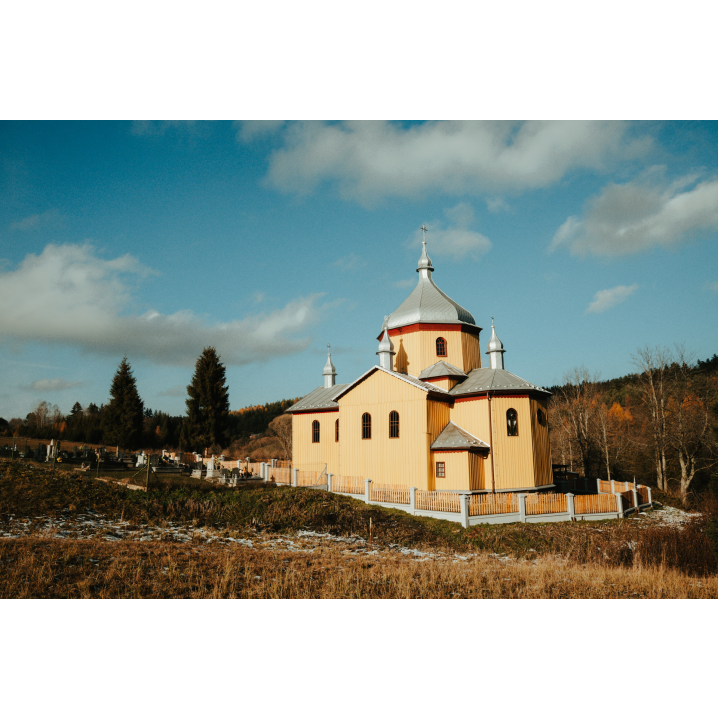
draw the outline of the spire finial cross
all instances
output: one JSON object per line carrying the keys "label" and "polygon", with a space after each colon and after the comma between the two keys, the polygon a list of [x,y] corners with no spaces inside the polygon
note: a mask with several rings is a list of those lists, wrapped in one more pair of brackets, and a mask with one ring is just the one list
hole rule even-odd
{"label": "spire finial cross", "polygon": [[494,316],[492,313],[491,317],[492,321],[492,328],[494,325]]}
{"label": "spire finial cross", "polygon": [[423,239],[424,243],[425,241],[426,232],[429,231],[424,222],[420,228],[420,229],[423,233]]}
{"label": "spire finial cross", "polygon": [[327,344],[328,354],[330,351],[330,344],[329,343]]}

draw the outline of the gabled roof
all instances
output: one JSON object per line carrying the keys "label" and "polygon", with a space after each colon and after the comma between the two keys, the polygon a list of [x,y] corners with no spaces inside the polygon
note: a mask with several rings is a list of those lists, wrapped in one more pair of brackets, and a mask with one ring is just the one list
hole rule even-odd
{"label": "gabled roof", "polygon": [[466,324],[476,326],[476,322],[470,313],[451,299],[435,285],[431,276],[427,271],[427,276],[420,276],[416,287],[409,296],[389,317],[388,328],[392,329],[417,323]]}
{"label": "gabled roof", "polygon": [[466,380],[449,391],[452,396],[474,393],[480,393],[490,391],[529,391],[538,392],[550,395],[548,391],[521,378],[503,369],[480,368],[470,372]]}
{"label": "gabled roof", "polygon": [[437,377],[454,376],[463,377],[467,377],[467,374],[457,367],[445,361],[442,360],[423,370],[419,375],[419,379],[425,379]]}
{"label": "gabled roof", "polygon": [[449,392],[438,386],[428,383],[422,381],[418,378],[410,375],[388,370],[377,365],[372,367],[353,382],[343,387],[340,392],[335,395],[334,400],[337,400],[347,393],[354,387],[375,371],[380,371],[407,383],[411,384],[428,393],[437,394],[448,396]]}
{"label": "gabled roof", "polygon": [[305,411],[338,408],[338,405],[334,399],[337,394],[348,385],[346,384],[338,384],[330,388],[320,387],[308,394],[286,410],[287,413],[291,413]]}
{"label": "gabled roof", "polygon": [[449,422],[445,428],[431,445],[431,450],[454,449],[490,449],[489,445],[471,434],[453,422]]}

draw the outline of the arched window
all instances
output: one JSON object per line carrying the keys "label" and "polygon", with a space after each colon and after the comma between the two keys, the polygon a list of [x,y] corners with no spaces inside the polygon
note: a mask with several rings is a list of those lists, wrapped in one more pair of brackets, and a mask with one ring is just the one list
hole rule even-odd
{"label": "arched window", "polygon": [[320,439],[320,425],[318,420],[314,420],[312,423],[312,443],[319,443]]}
{"label": "arched window", "polygon": [[389,417],[390,429],[389,438],[399,438],[399,415],[397,411],[391,411]]}
{"label": "arched window", "polygon": [[443,357],[447,356],[446,349],[446,340],[442,337],[436,338],[436,352],[437,356]]}
{"label": "arched window", "polygon": [[545,426],[546,424],[546,415],[544,411],[540,408],[538,408],[537,413],[537,417],[538,421],[541,426]]}
{"label": "arched window", "polygon": [[371,439],[371,415],[368,413],[364,413],[362,416],[362,439]]}
{"label": "arched window", "polygon": [[336,419],[335,424],[335,442],[339,442],[339,419]]}
{"label": "arched window", "polygon": [[507,410],[506,414],[507,424],[507,436],[518,436],[518,428],[517,413],[515,409],[512,408]]}

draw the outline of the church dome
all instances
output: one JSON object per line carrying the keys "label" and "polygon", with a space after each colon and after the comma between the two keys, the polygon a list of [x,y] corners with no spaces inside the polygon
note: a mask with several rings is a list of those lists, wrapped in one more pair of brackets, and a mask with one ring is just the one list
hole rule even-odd
{"label": "church dome", "polygon": [[437,287],[432,278],[431,273],[434,269],[426,251],[425,241],[418,268],[419,278],[418,284],[409,296],[389,317],[388,328],[393,329],[417,323],[465,324],[477,326],[472,314],[455,302]]}

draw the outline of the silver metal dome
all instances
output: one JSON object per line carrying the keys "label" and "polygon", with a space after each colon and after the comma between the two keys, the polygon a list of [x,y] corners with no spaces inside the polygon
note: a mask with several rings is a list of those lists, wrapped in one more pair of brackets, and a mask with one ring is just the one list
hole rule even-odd
{"label": "silver metal dome", "polygon": [[422,255],[419,261],[419,279],[418,284],[406,300],[389,317],[388,328],[392,329],[420,322],[425,323],[443,323],[477,325],[471,313],[456,303],[436,286],[431,275],[434,269],[426,251],[426,245],[424,241]]}
{"label": "silver metal dome", "polygon": [[492,334],[487,346],[486,354],[488,354],[490,358],[490,364],[492,369],[504,369],[504,360],[503,355],[505,351],[502,344],[495,331],[493,316],[492,317]]}
{"label": "silver metal dome", "polygon": [[324,388],[329,388],[335,386],[335,378],[337,373],[335,368],[331,360],[331,355],[328,351],[328,357],[324,369],[322,373],[324,378]]}
{"label": "silver metal dome", "polygon": [[393,372],[393,357],[396,353],[392,342],[388,333],[388,323],[389,317],[385,316],[382,328],[383,334],[378,349],[377,354],[379,357],[379,366]]}

